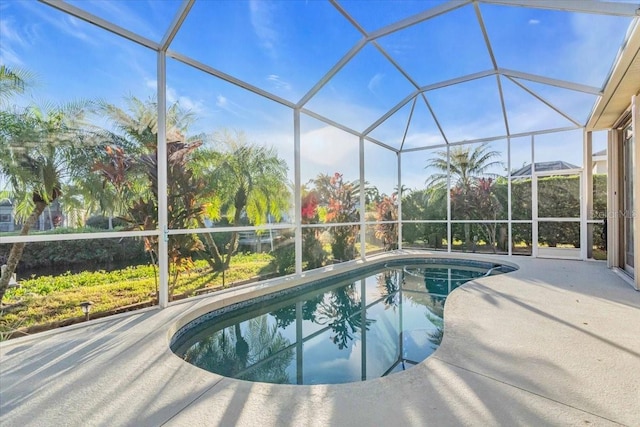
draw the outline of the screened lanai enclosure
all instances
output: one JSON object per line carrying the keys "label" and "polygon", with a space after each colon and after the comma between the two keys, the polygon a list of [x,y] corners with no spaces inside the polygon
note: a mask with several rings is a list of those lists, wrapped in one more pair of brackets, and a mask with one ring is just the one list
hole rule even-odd
{"label": "screened lanai enclosure", "polygon": [[[3,329],[30,331],[84,319],[80,304],[87,301],[92,316],[158,305],[239,284],[313,270],[397,249],[607,261],[607,189],[610,185],[611,125],[593,125],[594,113],[605,107],[607,86],[638,30],[639,3],[626,1],[522,0],[408,1],[106,1],[1,1],[0,251]],[[625,242],[633,248],[633,228],[629,225]],[[632,153],[627,169],[633,171]]]}

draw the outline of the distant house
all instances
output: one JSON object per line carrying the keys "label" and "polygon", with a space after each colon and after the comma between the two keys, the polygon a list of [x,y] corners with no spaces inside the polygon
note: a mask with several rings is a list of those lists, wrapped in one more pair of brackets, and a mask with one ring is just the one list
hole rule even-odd
{"label": "distant house", "polygon": [[[32,228],[35,231],[40,231],[49,230],[64,225],[64,215],[60,204],[58,200],[56,200],[50,204],[40,216]],[[15,219],[14,204],[10,199],[5,198],[5,199],[0,200],[0,232],[10,232],[19,231],[23,225]]]}
{"label": "distant house", "polygon": [[[563,161],[550,161],[546,162],[535,162],[535,172],[542,172],[557,171],[573,169],[580,169],[580,167],[570,163]],[[511,175],[513,177],[523,177],[532,175],[531,164],[528,164],[517,170],[512,172]]]}
{"label": "distant house", "polygon": [[10,232],[15,231],[16,225],[14,221],[13,210],[13,203],[7,198],[0,200],[0,232]]}
{"label": "distant house", "polygon": [[607,174],[607,150],[605,149],[597,152],[593,153],[592,158],[592,163],[593,167],[592,172],[594,174]]}
{"label": "distant house", "polygon": [[[580,167],[564,161],[551,161],[547,162],[535,162],[535,172],[542,172],[557,171],[571,169],[580,169]],[[607,174],[607,150],[605,149],[592,154],[592,174]],[[528,164],[517,170],[512,172],[511,177],[520,177],[531,176],[531,164]]]}

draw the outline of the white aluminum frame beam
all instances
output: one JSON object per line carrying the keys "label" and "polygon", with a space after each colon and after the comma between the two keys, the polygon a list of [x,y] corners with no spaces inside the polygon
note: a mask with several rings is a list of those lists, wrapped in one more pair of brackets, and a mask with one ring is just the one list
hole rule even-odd
{"label": "white aluminum frame beam", "polygon": [[115,238],[131,238],[151,236],[158,236],[158,230],[142,230],[140,231],[118,231],[106,232],[84,233],[54,234],[35,234],[8,236],[2,236],[2,244],[10,244],[22,242],[27,243],[39,242],[66,241],[102,239]]}
{"label": "white aluminum frame beam", "polygon": [[626,4],[614,2],[594,1],[558,0],[477,0],[482,3],[506,6],[515,6],[527,8],[532,8],[595,14],[629,17],[640,16],[640,7],[636,4]]}
{"label": "white aluminum frame beam", "polygon": [[388,111],[371,125],[362,132],[363,135],[367,135],[380,125],[385,121],[408,103],[414,97],[420,92],[416,90],[408,95]]}
{"label": "white aluminum frame beam", "polygon": [[308,103],[310,99],[318,93],[328,82],[332,78],[354,57],[364,48],[367,43],[367,39],[364,38],[359,41],[324,75],[298,102],[295,106],[295,108],[301,108]]}
{"label": "white aluminum frame beam", "polygon": [[525,85],[513,78],[506,75],[505,77],[537,99],[561,115],[565,118],[573,123],[577,126],[585,126],[558,108],[553,104],[538,94],[534,91],[530,89]]}
{"label": "white aluminum frame beam", "polygon": [[[505,138],[508,136],[518,137],[517,136],[529,135],[532,133],[511,134],[508,124],[508,118],[500,81],[499,80],[499,74],[511,79],[516,84],[579,127],[585,126],[568,115],[533,91],[529,89],[521,83],[512,79],[522,79],[566,89],[598,96],[602,96],[602,90],[592,86],[537,75],[498,67],[495,69],[482,71],[424,86],[419,88],[419,92],[426,96],[425,92],[434,90],[494,75],[498,78],[498,85],[503,113],[506,124],[507,135],[501,136],[492,140]],[[414,92],[407,96],[371,125],[363,131],[363,135],[367,135],[405,105],[416,93]],[[448,140],[436,116],[427,99],[425,98],[427,106],[446,143],[456,143]],[[412,151],[423,149],[421,147],[408,149]],[[549,132],[559,131],[561,129],[554,129]]]}
{"label": "white aluminum frame beam", "polygon": [[[486,29],[480,8],[477,2],[474,2],[474,8],[477,20],[482,32],[486,47],[494,69],[497,73],[498,67],[497,62],[493,50],[488,33]],[[504,97],[500,76],[496,74],[496,81],[498,88],[499,95],[503,117],[505,128],[507,135],[510,135],[510,131]]]}
{"label": "white aluminum frame beam", "polygon": [[584,228],[584,233],[580,237],[584,239],[584,243],[581,239],[581,247],[584,247],[584,259],[592,258],[593,247],[593,224],[590,222],[593,218],[593,166],[592,162],[593,158],[593,133],[585,129],[583,132],[584,143],[583,141],[583,159],[584,179],[582,183],[584,188],[582,189],[583,195],[581,206],[584,206],[584,211],[582,215],[583,222],[581,224],[581,228]]}
{"label": "white aluminum frame beam", "polygon": [[306,115],[316,119],[346,132],[355,136],[360,137],[363,135],[359,132],[346,126],[332,120],[324,116],[314,112],[315,111],[308,110],[304,108],[296,108]]}
{"label": "white aluminum frame beam", "polygon": [[118,35],[143,46],[156,51],[160,49],[160,44],[117,25],[90,13],[82,9],[60,0],[38,0],[42,3],[46,4],[67,14],[99,27],[112,33]]}
{"label": "white aluminum frame beam", "polygon": [[[640,133],[638,127],[640,124],[640,95],[632,95],[630,102],[632,131],[633,133],[632,138],[634,142],[633,165],[640,165],[640,149],[637,148],[639,139],[638,136]],[[640,291],[640,240],[639,236],[640,224],[640,215],[634,214],[632,218],[634,234],[634,283],[635,289]],[[640,204],[640,179],[635,170],[633,178],[633,205],[635,210]],[[626,136],[622,136],[623,140]]]}
{"label": "white aluminum frame beam", "polygon": [[259,226],[241,226],[233,227],[235,226],[215,227],[194,228],[184,229],[168,229],[167,235],[171,236],[176,235],[193,234],[212,233],[231,232],[256,231],[283,230],[295,228],[295,223],[267,223]]}
{"label": "white aluminum frame beam", "polygon": [[452,249],[452,220],[451,197],[451,145],[447,145],[446,148],[447,174],[447,189],[446,193],[447,209],[447,252],[451,253]]}
{"label": "white aluminum frame beam", "polygon": [[535,139],[534,134],[530,135],[531,153],[531,203],[532,213],[531,211],[532,225],[531,229],[532,231],[532,258],[538,258],[538,239],[539,235],[538,230],[538,176],[535,169],[536,158],[535,153]]}
{"label": "white aluminum frame beam", "polygon": [[421,96],[435,123],[442,137],[446,144],[450,143],[433,109],[424,92],[423,93],[422,91]]}
{"label": "white aluminum frame beam", "polygon": [[405,127],[401,141],[400,149],[401,151],[403,147],[411,124],[414,112],[418,97],[416,96],[413,100],[406,126]]}
{"label": "white aluminum frame beam", "polygon": [[512,201],[512,189],[511,166],[511,138],[508,138],[507,141],[507,218],[508,224],[507,228],[508,250],[508,255],[511,256],[513,243],[512,242]]}
{"label": "white aluminum frame beam", "polygon": [[398,153],[400,150],[390,146],[372,137],[367,135],[363,135],[364,139],[381,147],[385,148],[393,152]]}
{"label": "white aluminum frame beam", "polygon": [[365,155],[364,157],[365,143],[362,135],[359,139],[359,205],[360,203],[359,212],[359,224],[360,228],[359,232],[360,240],[360,256],[361,260],[366,260],[366,233],[365,216],[366,210],[365,201],[366,203],[365,194]]}
{"label": "white aluminum frame beam", "polygon": [[402,211],[402,200],[404,196],[402,189],[402,152],[397,152],[397,186],[398,184],[397,199],[398,205],[397,209],[398,219],[397,223],[398,223],[397,233],[398,245],[397,247],[399,250],[403,248],[403,237],[402,230],[403,226]]}
{"label": "white aluminum frame beam", "polygon": [[169,303],[169,269],[168,246],[169,239],[168,212],[168,158],[166,135],[166,101],[167,97],[166,82],[166,53],[163,51],[157,51],[157,165],[158,229],[161,231],[158,239],[158,280],[159,288],[158,303],[161,308],[167,307]]}
{"label": "white aluminum frame beam", "polygon": [[[622,210],[620,192],[620,184],[622,181],[620,175],[624,172],[620,166],[621,162],[622,147],[621,134],[617,129],[609,129],[607,138],[607,214],[621,212]],[[622,266],[622,262],[619,243],[621,231],[621,224],[623,220],[620,215],[613,215],[607,222],[607,266],[609,268],[618,268]]]}
{"label": "white aluminum frame beam", "polygon": [[295,253],[295,274],[302,274],[302,242],[303,244],[302,233],[301,200],[301,190],[302,186],[301,177],[301,132],[300,109],[293,109],[294,139],[294,202],[295,236],[295,245],[294,249]]}
{"label": "white aluminum frame beam", "polygon": [[375,139],[367,135],[365,135],[357,131],[332,120],[326,117],[312,111],[304,108],[298,109],[303,113],[308,116],[316,119],[346,132],[355,136],[359,137],[363,137],[367,140],[375,144],[394,152],[398,152],[399,150]]}
{"label": "white aluminum frame beam", "polygon": [[419,88],[410,94],[393,107],[366,129],[363,132],[364,135],[368,135],[372,131],[400,109],[412,99],[412,98],[420,93],[423,93],[423,97],[432,116],[444,138],[446,142],[447,139],[437,118],[424,94],[424,92],[441,88],[497,74],[495,70],[487,70],[481,72],[475,73],[444,81]]}
{"label": "white aluminum frame beam", "polygon": [[166,55],[171,58],[190,66],[203,72],[219,78],[251,92],[292,109],[295,109],[295,104],[292,102],[271,93],[243,81],[187,56],[171,50],[167,50]]}
{"label": "white aluminum frame beam", "polygon": [[570,131],[584,128],[581,126],[577,126],[575,127],[566,127],[543,130],[539,131],[527,132],[515,134],[498,136],[453,142],[446,144],[441,144],[423,147],[419,147],[402,150],[404,152],[410,152],[421,151],[440,148],[444,147],[448,145],[453,146],[496,141],[509,138],[517,138],[527,136],[539,135],[560,132]]}
{"label": "white aluminum frame beam", "polygon": [[430,19],[456,9],[463,7],[472,2],[472,0],[451,0],[443,4],[434,7],[425,11],[396,22],[370,33],[368,39],[373,40],[390,34]]}
{"label": "white aluminum frame beam", "polygon": [[498,68],[497,72],[500,74],[511,77],[523,79],[544,84],[558,87],[586,93],[594,95],[602,95],[602,89],[592,86],[576,83],[563,80],[541,76],[525,72],[518,71],[502,68]]}
{"label": "white aluminum frame beam", "polygon": [[416,89],[420,89],[420,85],[410,76],[408,72],[395,61],[377,41],[372,41],[371,44],[378,49],[379,52],[399,71]]}
{"label": "white aluminum frame beam", "polygon": [[474,80],[494,75],[497,73],[497,70],[492,69],[478,72],[455,78],[431,84],[421,87],[420,90],[421,92],[425,92],[446,87],[449,86]]}
{"label": "white aluminum frame beam", "polygon": [[183,0],[176,15],[170,25],[167,31],[163,37],[160,43],[160,50],[164,51],[166,52],[169,46],[172,42],[184,21],[188,15],[195,1],[196,0]]}
{"label": "white aluminum frame beam", "polygon": [[341,14],[360,32],[363,36],[368,37],[367,31],[346,11],[338,1],[334,0],[328,0],[338,11]]}

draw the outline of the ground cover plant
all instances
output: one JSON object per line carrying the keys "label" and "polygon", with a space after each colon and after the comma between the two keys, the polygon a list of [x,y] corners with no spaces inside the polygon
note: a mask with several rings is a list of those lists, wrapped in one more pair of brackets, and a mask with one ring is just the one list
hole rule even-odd
{"label": "ground cover plant", "polygon": [[[8,289],[4,299],[8,306],[18,304],[4,312],[0,321],[0,336],[4,338],[15,337],[30,333],[78,322],[84,318],[79,304],[84,301],[94,302],[90,313],[93,318],[108,314],[149,306],[156,304],[157,268],[153,265],[136,265],[112,271],[99,271],[75,273],[70,272],[59,275],[44,275],[21,280],[19,288]],[[233,257],[228,268],[224,273],[212,270],[206,260],[197,260],[189,271],[180,273],[173,291],[174,300],[206,292],[210,292],[248,281],[253,281],[272,276],[275,270],[272,255],[265,253],[254,254],[238,254]]]}

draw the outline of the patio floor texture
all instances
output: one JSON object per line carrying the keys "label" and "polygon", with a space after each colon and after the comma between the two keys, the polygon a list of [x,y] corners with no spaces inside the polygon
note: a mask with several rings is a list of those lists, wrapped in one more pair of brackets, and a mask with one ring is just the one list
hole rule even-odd
{"label": "patio floor texture", "polygon": [[155,308],[5,342],[0,345],[0,426],[224,426],[343,425],[354,426],[561,425],[640,425],[640,294],[601,262],[545,260],[522,257],[492,257],[519,265],[519,271],[469,282],[452,293],[446,302],[444,342],[433,356],[409,370],[371,381],[336,385],[296,386],[245,382],[221,377],[183,362],[169,350],[169,332],[181,316],[222,296],[215,296],[182,302],[163,310]]}

